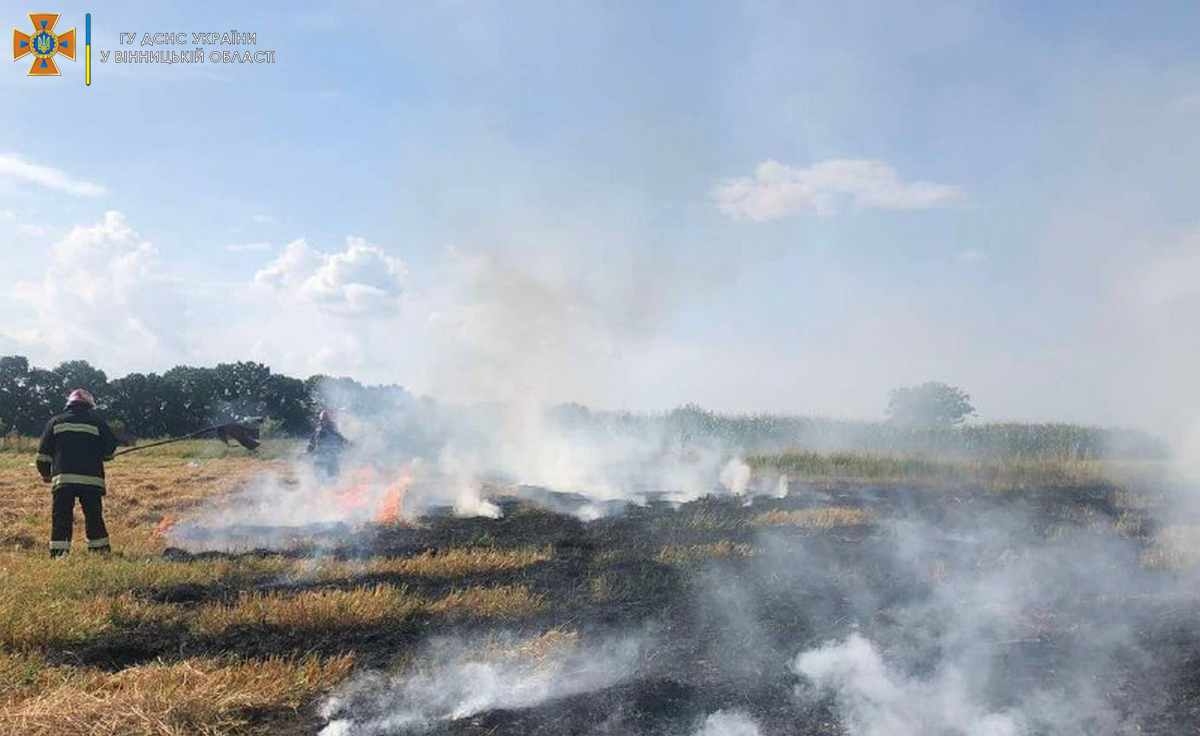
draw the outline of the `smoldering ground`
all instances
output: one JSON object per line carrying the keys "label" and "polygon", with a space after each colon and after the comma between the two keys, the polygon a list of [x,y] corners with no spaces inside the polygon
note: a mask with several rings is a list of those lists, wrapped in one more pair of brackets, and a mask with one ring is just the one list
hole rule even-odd
{"label": "smoldering ground", "polygon": [[[803,489],[794,484],[788,498],[703,498],[677,506],[655,504],[587,522],[513,502],[502,519],[446,519],[424,533],[463,536],[489,529],[502,546],[552,540],[556,560],[522,578],[555,601],[521,635],[536,636],[541,627],[569,627],[579,661],[591,661],[605,676],[572,677],[572,664],[522,662],[492,660],[473,633],[463,632],[384,673],[365,673],[332,697],[325,709],[334,733],[547,734],[853,734],[857,736],[1179,733],[1200,715],[1200,634],[1193,622],[1197,597],[1175,574],[1144,567],[1151,518],[1135,528],[1116,488],[1037,489],[996,494],[979,489]],[[478,698],[460,683],[469,671],[499,685],[499,694]],[[636,637],[638,655],[613,661],[611,643]],[[396,530],[383,549],[415,532]]]}
{"label": "smoldering ground", "polygon": [[[768,473],[755,476],[735,444],[693,434],[684,440],[668,426],[613,417],[601,422],[519,405],[461,407],[381,402],[344,411],[343,430],[354,442],[336,479],[320,479],[297,457],[288,477],[267,477],[177,530],[201,550],[230,545],[235,532],[261,546],[303,544],[332,556],[401,555],[462,545],[550,547],[553,559],[510,577],[548,600],[543,611],[517,629],[462,626],[404,632],[395,651],[384,638],[362,673],[326,702],[320,720],[326,734],[436,733],[453,734],[851,734],[855,736],[1176,733],[1200,715],[1200,631],[1189,620],[1198,600],[1177,575],[1144,565],[1162,517],[1131,501],[1127,490],[1106,484],[990,490],[966,478],[932,487],[810,486]],[[496,654],[479,643],[483,635],[528,640],[549,629],[569,631],[572,651],[530,662]],[[613,656],[614,642],[636,641],[637,655]],[[397,518],[378,518],[399,488]]]}

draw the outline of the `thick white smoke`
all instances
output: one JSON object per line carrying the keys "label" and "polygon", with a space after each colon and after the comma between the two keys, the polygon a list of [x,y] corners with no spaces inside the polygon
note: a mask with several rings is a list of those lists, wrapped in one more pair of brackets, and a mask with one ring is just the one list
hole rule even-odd
{"label": "thick white smoke", "polygon": [[637,673],[645,643],[641,637],[631,636],[584,644],[570,642],[547,653],[536,653],[516,640],[506,653],[484,643],[445,640],[433,643],[426,659],[434,663],[429,667],[392,676],[375,673],[363,674],[344,686],[321,706],[321,716],[329,721],[320,736],[371,736],[388,733],[418,733],[437,723],[464,718],[490,710],[527,708],[560,698],[610,687]]}
{"label": "thick white smoke", "polygon": [[759,725],[750,717],[741,711],[725,711],[721,710],[709,715],[692,736],[761,736]]}
{"label": "thick white smoke", "polygon": [[1018,722],[1009,714],[990,712],[976,700],[963,673],[953,666],[941,667],[931,679],[909,677],[888,667],[874,645],[857,632],[840,642],[830,642],[821,647],[801,653],[794,661],[793,668],[821,689],[836,695],[850,736],[922,736],[926,734],[952,733],[967,736],[1018,736]]}

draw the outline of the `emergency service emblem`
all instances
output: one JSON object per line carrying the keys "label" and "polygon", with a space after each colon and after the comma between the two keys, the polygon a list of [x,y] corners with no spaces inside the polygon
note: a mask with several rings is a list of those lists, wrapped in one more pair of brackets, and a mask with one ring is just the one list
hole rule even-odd
{"label": "emergency service emblem", "polygon": [[33,58],[29,76],[59,76],[61,72],[55,60],[55,56],[61,55],[73,61],[76,57],[76,32],[73,28],[59,35],[54,31],[61,14],[53,13],[30,13],[29,17],[33,26],[32,34],[13,28],[13,56],[14,62],[32,54]]}

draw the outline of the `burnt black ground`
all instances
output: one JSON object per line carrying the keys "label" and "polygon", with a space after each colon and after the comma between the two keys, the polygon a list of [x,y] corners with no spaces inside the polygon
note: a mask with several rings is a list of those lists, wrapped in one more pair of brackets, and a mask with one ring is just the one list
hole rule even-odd
{"label": "burnt black ground", "polygon": [[[831,695],[799,696],[806,683],[789,668],[797,653],[856,631],[877,643],[887,659],[908,676],[928,676],[941,653],[909,642],[912,612],[932,601],[940,579],[967,580],[990,573],[1031,548],[1062,569],[1036,594],[1015,629],[982,634],[977,661],[992,673],[992,685],[979,694],[987,707],[1002,710],[1035,693],[1050,694],[1071,707],[1070,681],[1091,678],[1109,714],[1082,728],[1081,733],[1191,734],[1200,720],[1200,624],[1196,597],[1171,573],[1144,571],[1137,562],[1144,539],[1118,539],[1111,526],[1120,513],[1113,488],[1103,486],[994,493],[982,489],[810,488],[794,485],[787,499],[706,498],[683,505],[650,504],[587,523],[543,506],[570,506],[570,496],[546,505],[545,490],[501,500],[505,515],[498,519],[434,517],[419,528],[374,528],[320,552],[338,557],[412,554],[464,546],[553,547],[553,559],[520,571],[448,581],[383,575],[357,578],[332,585],[403,584],[432,595],[474,584],[522,583],[551,601],[544,614],[498,628],[532,636],[554,626],[580,631],[583,643],[633,631],[648,632],[644,663],[613,686],[514,709],[498,709],[429,724],[425,732],[440,734],[689,734],[712,711],[735,709],[754,717],[765,734],[832,734],[845,732],[838,701]],[[171,632],[154,632],[155,647],[135,642],[98,643],[113,655],[126,645],[137,660],[177,648],[192,652],[237,650],[242,655],[354,651],[364,669],[389,667],[398,653],[417,651],[432,637],[473,637],[495,624],[418,619],[398,629],[321,631],[301,638],[288,631],[246,630],[213,642],[185,641]],[[877,522],[844,528],[756,527],[748,522],[763,512],[834,505],[870,508]],[[755,555],[668,565],[657,558],[664,545],[698,545],[718,542],[751,545]],[[915,574],[911,562],[897,561],[897,524],[914,525],[936,575]],[[313,733],[324,724],[312,712],[293,716],[263,715],[277,733]],[[195,601],[230,598],[236,590],[189,587],[152,593],[164,600]],[[379,704],[365,698],[346,709],[355,718],[368,717]],[[591,583],[601,577],[612,583],[609,594],[597,597]],[[328,587],[314,583],[278,582],[276,588]]]}

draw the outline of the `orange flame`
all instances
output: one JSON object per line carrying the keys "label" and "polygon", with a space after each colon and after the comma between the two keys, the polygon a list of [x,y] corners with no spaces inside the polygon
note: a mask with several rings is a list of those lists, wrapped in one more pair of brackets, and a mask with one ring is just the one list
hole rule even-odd
{"label": "orange flame", "polygon": [[412,475],[411,470],[406,470],[403,475],[387,488],[382,501],[376,513],[374,521],[379,524],[396,524],[400,522],[402,517],[403,500],[412,481]]}
{"label": "orange flame", "polygon": [[412,481],[412,469],[406,468],[400,477],[389,483],[375,468],[363,467],[352,472],[346,482],[334,491],[333,499],[340,509],[350,515],[361,518],[369,515],[374,523],[383,524],[397,524],[402,520],[403,504],[406,493]]}
{"label": "orange flame", "polygon": [[351,512],[367,508],[370,502],[369,497],[371,488],[376,481],[375,474],[372,469],[363,467],[358,469],[353,472],[347,484],[338,488],[334,493],[335,502],[344,511]]}
{"label": "orange flame", "polygon": [[156,526],[152,533],[152,536],[161,538],[167,536],[172,529],[177,523],[178,520],[174,517],[169,515],[165,515]]}

